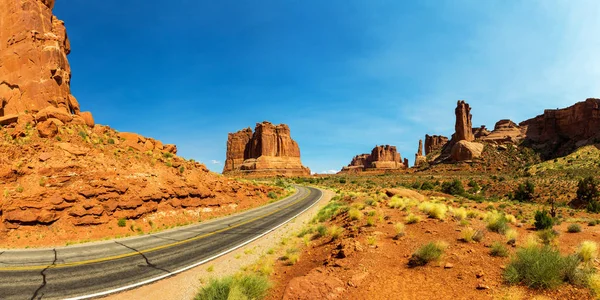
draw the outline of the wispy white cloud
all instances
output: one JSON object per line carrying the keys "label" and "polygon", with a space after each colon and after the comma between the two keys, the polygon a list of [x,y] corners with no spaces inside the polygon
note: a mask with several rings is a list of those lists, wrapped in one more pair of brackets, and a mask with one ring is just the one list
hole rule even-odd
{"label": "wispy white cloud", "polygon": [[216,165],[220,165],[222,163],[220,161],[216,160],[211,160],[211,163]]}

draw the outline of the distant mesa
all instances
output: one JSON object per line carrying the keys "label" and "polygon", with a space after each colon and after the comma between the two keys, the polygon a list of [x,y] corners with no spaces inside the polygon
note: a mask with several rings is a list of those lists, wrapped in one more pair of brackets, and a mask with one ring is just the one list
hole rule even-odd
{"label": "distant mesa", "polygon": [[434,151],[441,150],[448,141],[448,138],[444,136],[438,135],[430,135],[426,134],[425,139],[425,154],[426,156],[432,154]]}
{"label": "distant mesa", "polygon": [[269,122],[256,123],[254,134],[251,128],[246,128],[234,133],[229,133],[228,137],[226,159],[223,174],[257,176],[271,176],[275,175],[296,176],[301,176],[310,175],[310,169],[302,165],[300,158],[300,150],[298,144],[291,138],[290,129],[286,124],[275,125]]}
{"label": "distant mesa", "polygon": [[380,146],[376,146],[372,149],[371,154],[361,154],[354,157],[349,165],[345,167],[343,167],[340,173],[353,173],[365,171],[399,170],[408,168],[408,159],[403,161],[395,146],[385,145]]}

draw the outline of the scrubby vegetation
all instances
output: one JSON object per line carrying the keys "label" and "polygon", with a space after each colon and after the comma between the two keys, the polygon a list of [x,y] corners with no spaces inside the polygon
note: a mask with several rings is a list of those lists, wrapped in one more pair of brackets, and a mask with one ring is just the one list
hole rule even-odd
{"label": "scrubby vegetation", "polygon": [[415,252],[413,254],[409,260],[408,265],[411,267],[423,266],[433,261],[439,260],[448,245],[443,242],[437,241],[439,242],[431,242],[426,244],[421,247]]}
{"label": "scrubby vegetation", "polygon": [[225,277],[220,279],[211,279],[207,285],[201,289],[194,299],[197,300],[217,300],[240,299],[261,299],[265,297],[270,285],[269,281],[265,276],[257,275],[241,275]]}

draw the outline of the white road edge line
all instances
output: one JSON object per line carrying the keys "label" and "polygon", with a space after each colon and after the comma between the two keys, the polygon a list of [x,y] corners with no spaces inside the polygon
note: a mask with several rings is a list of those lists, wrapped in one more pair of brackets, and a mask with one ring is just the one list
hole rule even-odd
{"label": "white road edge line", "polygon": [[318,203],[319,203],[324,194],[322,190],[318,190],[321,192],[321,196],[313,203],[308,207],[284,222],[247,241],[232,248],[226,250],[213,256],[201,261],[175,271],[153,278],[137,283],[115,289],[97,293],[65,299],[66,300],[76,300],[89,299],[97,297],[104,296],[122,291],[131,289],[166,278],[172,276],[208,262],[242,247],[262,237],[284,225],[288,223],[311,208]]}

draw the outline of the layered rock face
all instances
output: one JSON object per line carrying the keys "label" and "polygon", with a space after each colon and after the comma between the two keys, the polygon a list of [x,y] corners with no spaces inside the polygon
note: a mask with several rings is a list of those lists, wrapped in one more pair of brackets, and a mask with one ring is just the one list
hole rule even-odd
{"label": "layered rock face", "polygon": [[454,140],[459,141],[463,140],[471,142],[475,139],[474,135],[472,131],[472,116],[470,112],[471,110],[470,106],[463,100],[457,101],[457,106],[455,110],[456,121],[455,126],[455,131]]}
{"label": "layered rock face", "polygon": [[448,138],[444,136],[439,135],[435,135],[429,136],[431,135],[426,134],[425,139],[425,155],[428,155],[434,151],[442,149],[447,142],[448,144]]}
{"label": "layered rock face", "polygon": [[475,139],[480,139],[489,135],[490,133],[490,131],[485,127],[487,126],[483,125],[482,126],[475,128],[472,129],[472,132]]}
{"label": "layered rock face", "polygon": [[291,137],[289,128],[286,124],[275,125],[266,121],[261,123],[257,123],[254,132],[249,128],[228,135],[226,162],[224,167],[223,174],[270,175],[282,175],[297,176],[310,175],[310,170],[302,165],[300,158],[300,150],[298,145]]}
{"label": "layered rock face", "polygon": [[515,144],[521,141],[524,137],[523,133],[521,129],[517,124],[512,121],[507,119],[503,119],[496,123],[493,131],[487,135],[481,138],[482,141],[494,143],[499,144]]}
{"label": "layered rock face", "polygon": [[354,157],[349,165],[343,168],[341,172],[361,171],[372,170],[380,170],[401,169],[406,168],[406,166],[397,150],[395,146],[385,145],[377,146],[372,149],[371,154],[361,154]]}
{"label": "layered rock face", "polygon": [[600,99],[589,98],[584,101],[576,103],[572,106],[562,109],[545,110],[543,114],[531,119],[521,122],[519,125],[524,133],[526,141],[531,144],[534,148],[542,150],[547,158],[564,155],[569,153],[577,148],[587,144],[597,143],[600,139]]}
{"label": "layered rock face", "polygon": [[38,112],[50,107],[66,115],[77,115],[73,118],[80,123],[93,125],[91,114],[87,113],[80,118],[80,108],[78,102],[70,93],[71,72],[67,57],[70,52],[70,46],[64,23],[52,14],[54,0],[7,0],[0,2],[0,117],[12,116]]}

